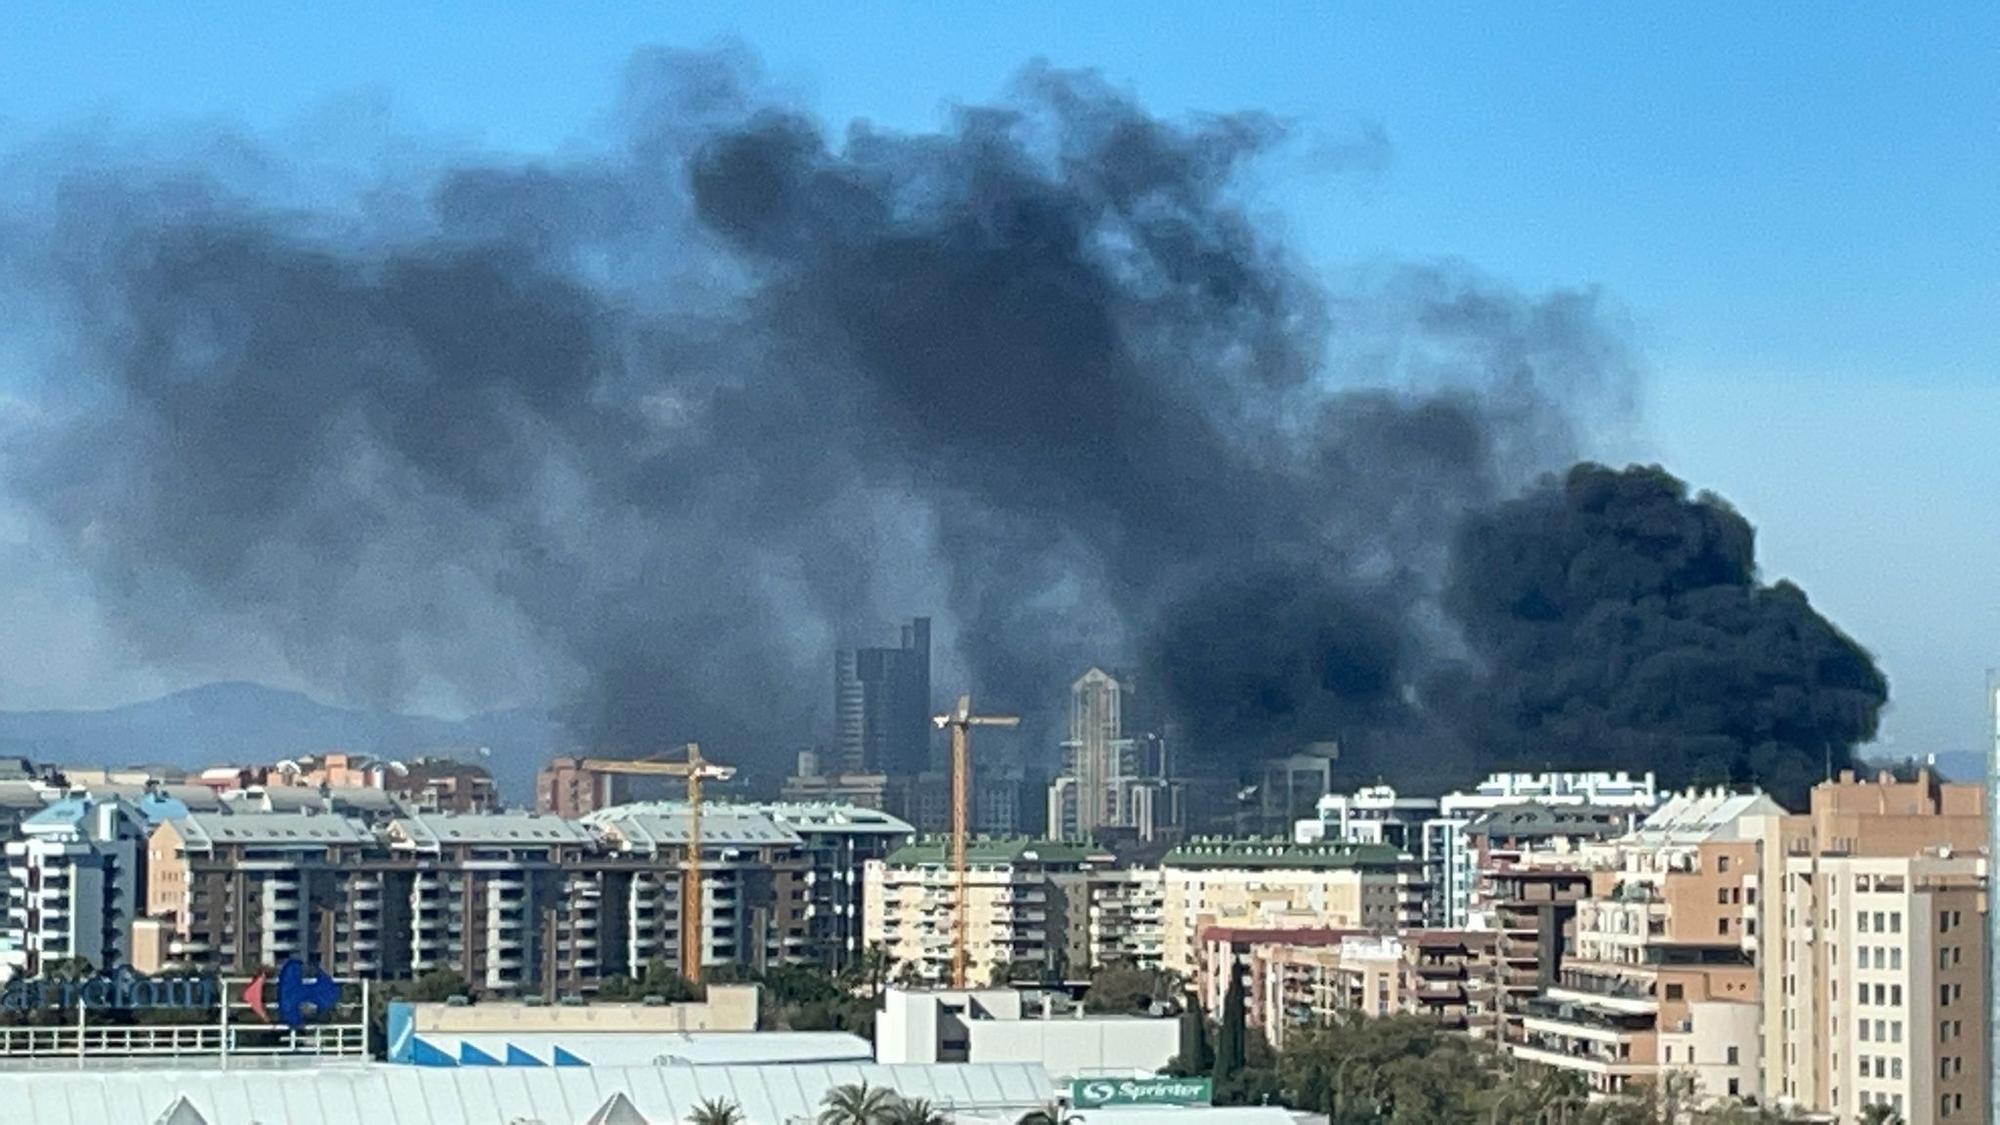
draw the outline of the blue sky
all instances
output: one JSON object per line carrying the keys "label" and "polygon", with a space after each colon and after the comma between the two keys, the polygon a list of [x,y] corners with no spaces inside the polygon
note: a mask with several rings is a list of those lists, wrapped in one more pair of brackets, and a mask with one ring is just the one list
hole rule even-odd
{"label": "blue sky", "polygon": [[[1298,4],[701,4],[273,5],[217,0],[206,4],[8,5],[0,19],[0,145],[95,121],[125,132],[219,124],[295,133],[331,105],[382,106],[389,126],[499,152],[551,152],[598,127],[612,102],[623,62],[639,45],[743,43],[824,119],[929,128],[952,101],[989,98],[1026,59],[1097,68],[1159,113],[1260,107],[1298,122],[1305,145],[1384,130],[1393,154],[1376,175],[1329,176],[1281,158],[1263,171],[1259,196],[1301,254],[1326,270],[1381,259],[1458,258],[1525,289],[1598,284],[1630,320],[1650,373],[1639,432],[1604,436],[1604,457],[1655,460],[1731,499],[1759,525],[1766,575],[1791,577],[1884,660],[1896,694],[1885,735],[1899,753],[1974,747],[1984,722],[1983,670],[2000,660],[2000,450],[2000,85],[1991,80],[2000,9],[1970,4],[1929,9],[1920,23],[1899,7],[1834,11],[1809,5],[1626,7],[1549,4],[1509,7]],[[0,692],[0,705],[33,705],[18,693]]]}

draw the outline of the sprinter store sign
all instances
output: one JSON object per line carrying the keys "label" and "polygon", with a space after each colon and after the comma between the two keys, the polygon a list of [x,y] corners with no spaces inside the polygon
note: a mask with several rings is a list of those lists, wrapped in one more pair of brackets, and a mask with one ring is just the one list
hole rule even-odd
{"label": "sprinter store sign", "polygon": [[1137,1079],[1094,1078],[1073,1080],[1070,1088],[1072,1108],[1081,1108],[1126,1105],[1186,1106],[1209,1105],[1212,1099],[1212,1081],[1208,1078],[1154,1078]]}

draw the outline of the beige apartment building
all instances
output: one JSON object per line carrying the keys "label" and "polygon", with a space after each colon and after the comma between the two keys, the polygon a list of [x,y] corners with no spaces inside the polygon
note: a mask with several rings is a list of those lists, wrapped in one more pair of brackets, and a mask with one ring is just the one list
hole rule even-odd
{"label": "beige apartment building", "polygon": [[[1075,975],[1089,968],[1068,964],[1088,942],[1078,930],[1078,919],[1088,919],[1088,872],[1111,866],[1111,857],[1079,845],[1049,840],[974,840],[968,845],[967,950],[969,980],[978,986],[1005,980],[1015,971]],[[885,949],[894,977],[923,984],[949,983],[952,966],[957,887],[947,840],[929,839],[903,846],[884,858],[868,860],[864,872],[864,938]]]}
{"label": "beige apartment building", "polygon": [[1941,783],[1927,773],[1903,783],[1884,775],[1865,781],[1850,773],[1814,788],[1808,813],[1773,817],[1765,825],[1760,883],[1768,890],[1761,903],[1764,1073],[1764,1100],[1852,1122],[1871,1105],[1886,1105],[1911,1125],[1986,1121],[1985,990],[1985,793],[1982,785]]}
{"label": "beige apartment building", "polygon": [[1759,1088],[1759,988],[1756,968],[1759,825],[1784,810],[1762,794],[1710,792],[1676,795],[1629,834],[1584,848],[1581,859],[1592,880],[1591,896],[1575,904],[1573,949],[1561,962],[1558,981],[1520,1004],[1519,1035],[1509,1047],[1516,1057],[1574,1073],[1594,1092],[1609,1094],[1671,1079],[1686,1104],[1750,1096]]}
{"label": "beige apartment building", "polygon": [[1382,935],[1339,934],[1334,941],[1301,942],[1296,937],[1251,943],[1249,957],[1250,991],[1263,1031],[1273,1046],[1281,1049],[1288,1034],[1300,1028],[1324,1025],[1348,1013],[1377,1017],[1399,1014],[1421,1016],[1449,1029],[1467,1028],[1473,999],[1482,987],[1482,971],[1496,936],[1490,932],[1424,930]]}
{"label": "beige apartment building", "polygon": [[1427,885],[1424,865],[1392,846],[1372,844],[1309,843],[1257,840],[1196,840],[1172,849],[1162,861],[1163,966],[1194,978],[1200,965],[1202,932],[1212,926],[1291,929],[1326,928],[1393,932],[1423,925]]}

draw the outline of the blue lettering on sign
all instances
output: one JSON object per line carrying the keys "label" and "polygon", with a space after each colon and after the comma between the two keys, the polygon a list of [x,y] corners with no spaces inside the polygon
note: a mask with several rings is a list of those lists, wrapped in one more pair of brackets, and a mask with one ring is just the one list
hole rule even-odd
{"label": "blue lettering on sign", "polygon": [[217,1006],[222,996],[219,981],[211,976],[151,977],[123,965],[113,972],[82,980],[15,980],[0,988],[0,1010],[17,1011],[82,1007],[101,1010],[198,1009]]}

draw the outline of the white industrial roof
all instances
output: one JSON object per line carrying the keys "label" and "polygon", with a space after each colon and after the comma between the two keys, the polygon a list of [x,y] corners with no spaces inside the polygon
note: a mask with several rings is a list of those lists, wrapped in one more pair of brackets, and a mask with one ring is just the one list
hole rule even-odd
{"label": "white industrial roof", "polygon": [[776,1125],[817,1116],[824,1093],[836,1086],[864,1081],[928,1100],[943,1110],[1008,1118],[1050,1099],[1055,1090],[1042,1066],[1033,1064],[867,1065],[500,1068],[430,1068],[380,1064],[289,1069],[115,1070],[0,1072],[0,1098],[8,1125],[99,1125],[158,1122],[183,1095],[207,1125],[563,1125],[582,1125],[615,1094],[623,1093],[650,1125],[678,1125],[697,1101],[718,1096],[738,1103],[748,1125]]}
{"label": "white industrial roof", "polygon": [[1677,794],[1642,821],[1631,837],[1641,843],[1692,844],[1741,838],[1739,821],[1748,816],[1782,815],[1786,811],[1768,796],[1760,792],[1744,793],[1710,791]]}
{"label": "white industrial roof", "polygon": [[547,1065],[554,1062],[556,1047],[592,1066],[649,1066],[661,1064],[739,1065],[792,1064],[873,1061],[872,1043],[846,1032],[810,1031],[652,1033],[627,1032],[537,1033],[417,1031],[414,1036],[452,1058],[459,1058],[461,1043],[504,1063],[512,1046]]}
{"label": "white industrial roof", "polygon": [[[691,817],[685,803],[653,802],[615,806],[586,815],[585,822],[641,851],[651,851],[662,845],[685,844],[690,837]],[[803,842],[798,833],[780,824],[753,806],[705,806],[701,826],[704,849],[734,845],[763,845],[794,846]]]}

